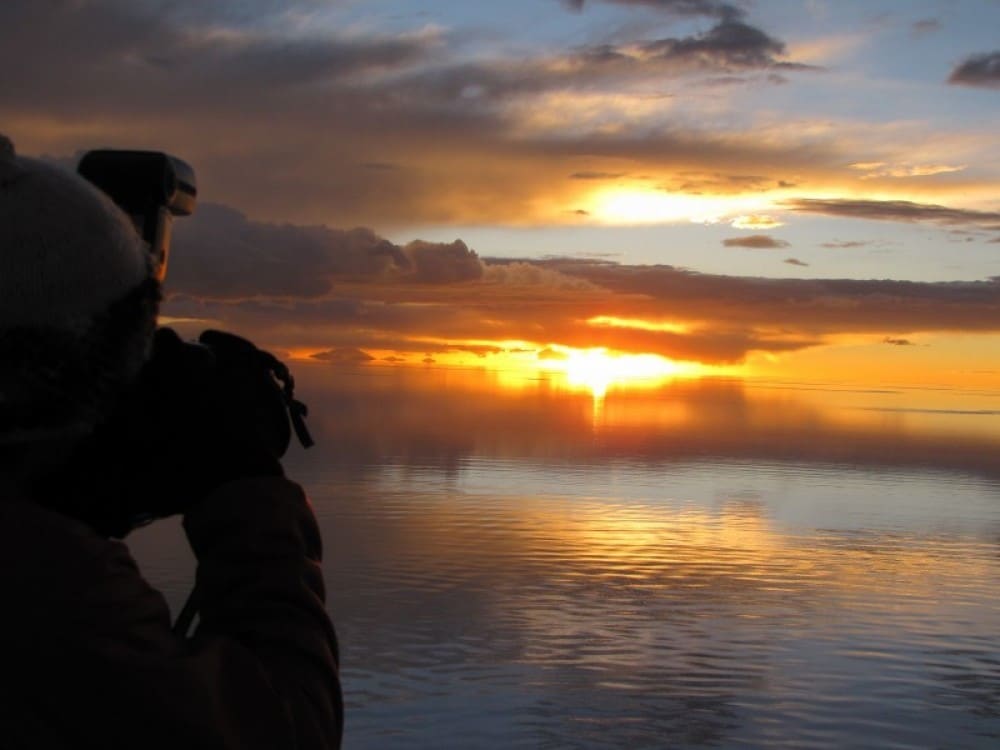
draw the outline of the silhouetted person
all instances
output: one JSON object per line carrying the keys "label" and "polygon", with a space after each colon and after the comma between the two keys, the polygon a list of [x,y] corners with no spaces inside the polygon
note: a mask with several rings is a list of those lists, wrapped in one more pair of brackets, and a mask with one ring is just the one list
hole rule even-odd
{"label": "silhouetted person", "polygon": [[[222,368],[202,348],[183,343],[169,328],[154,332],[160,285],[151,276],[148,252],[126,215],[81,177],[16,155],[9,141],[0,136],[0,597],[0,748],[28,748],[330,748],[339,746],[342,718],[335,634],[324,608],[318,526],[300,487],[287,479],[250,402],[254,383]],[[197,561],[198,622],[193,635],[173,634],[165,599],[144,580],[120,538],[143,518],[180,514]]]}

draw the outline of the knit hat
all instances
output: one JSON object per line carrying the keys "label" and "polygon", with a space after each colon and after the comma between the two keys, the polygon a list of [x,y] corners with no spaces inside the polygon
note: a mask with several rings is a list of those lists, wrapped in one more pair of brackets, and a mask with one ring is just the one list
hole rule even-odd
{"label": "knit hat", "polygon": [[106,196],[80,176],[38,160],[17,156],[10,140],[0,134],[0,445],[55,437],[87,434],[110,408],[116,393],[136,375],[146,356],[155,322],[158,287],[152,279],[149,252],[127,216]]}

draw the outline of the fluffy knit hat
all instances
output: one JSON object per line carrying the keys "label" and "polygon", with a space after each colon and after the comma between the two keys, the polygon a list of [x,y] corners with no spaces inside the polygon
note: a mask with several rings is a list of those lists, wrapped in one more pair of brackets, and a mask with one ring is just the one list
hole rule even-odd
{"label": "fluffy knit hat", "polygon": [[10,140],[0,134],[0,445],[57,437],[87,434],[108,411],[117,392],[136,375],[146,356],[155,322],[158,288],[151,276],[149,253],[127,216],[106,196],[78,175],[37,160],[17,156]]}

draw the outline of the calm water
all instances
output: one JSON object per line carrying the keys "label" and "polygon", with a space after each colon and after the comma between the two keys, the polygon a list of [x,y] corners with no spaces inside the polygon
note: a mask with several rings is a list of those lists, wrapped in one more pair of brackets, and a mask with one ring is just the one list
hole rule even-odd
{"label": "calm water", "polygon": [[[691,382],[595,397],[542,381],[449,371],[370,367],[348,372],[315,366],[300,374],[302,392],[310,396],[319,448],[289,457],[288,467],[309,488],[325,533],[330,604],[342,641],[348,748],[601,747],[1000,748],[1000,394]],[[144,529],[132,542],[137,558],[176,607],[190,584],[193,566],[175,522]]]}

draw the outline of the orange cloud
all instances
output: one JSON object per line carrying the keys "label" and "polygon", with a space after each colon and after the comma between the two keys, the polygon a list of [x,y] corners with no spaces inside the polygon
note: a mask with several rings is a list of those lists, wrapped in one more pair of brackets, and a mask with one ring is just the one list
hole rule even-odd
{"label": "orange cloud", "polygon": [[899,341],[916,332],[992,333],[1000,331],[1000,281],[925,283],[888,281],[745,278],[696,273],[667,266],[629,266],[604,261],[560,258],[538,261],[481,259],[462,242],[395,245],[369,230],[345,231],[254,222],[230,210],[210,208],[178,229],[175,274],[168,279],[172,296],[164,311],[177,321],[217,320],[274,348],[326,352],[327,359],[342,359],[337,352],[361,350],[381,356],[466,354],[485,359],[523,347],[539,356],[556,346],[658,356],[715,365],[749,362],[838,343],[838,337],[860,333]]}

